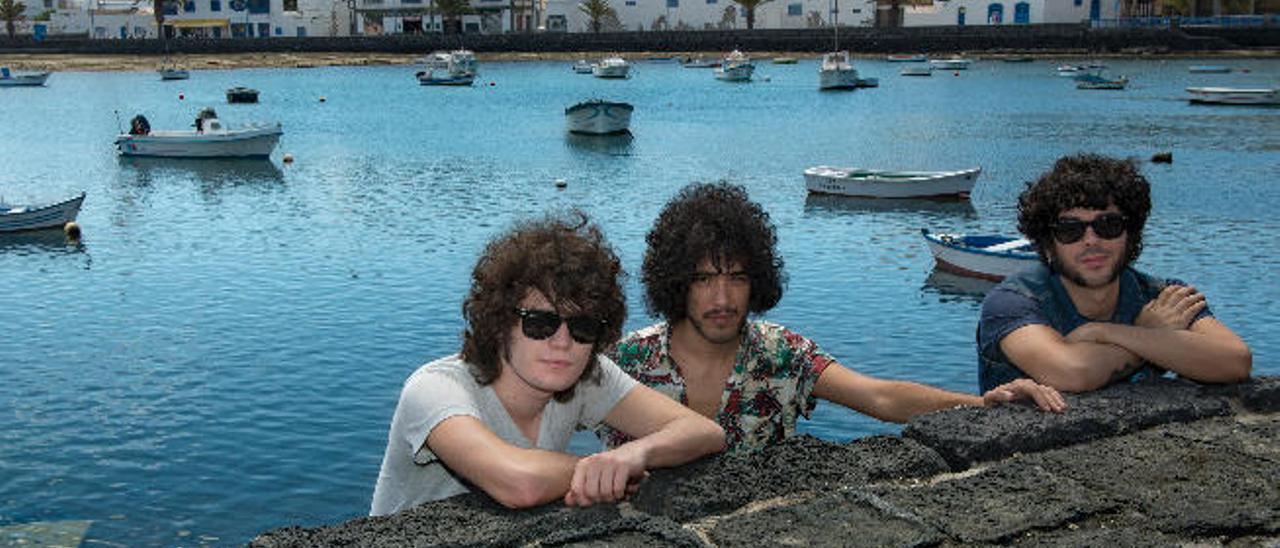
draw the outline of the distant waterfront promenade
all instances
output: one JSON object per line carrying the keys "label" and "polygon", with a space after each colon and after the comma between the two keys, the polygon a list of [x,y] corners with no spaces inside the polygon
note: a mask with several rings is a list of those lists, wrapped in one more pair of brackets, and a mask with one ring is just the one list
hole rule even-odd
{"label": "distant waterfront promenade", "polygon": [[[179,66],[192,69],[226,69],[256,67],[292,68],[296,67],[407,64],[428,51],[463,47],[476,51],[481,61],[569,60],[618,51],[633,59],[693,55],[716,56],[737,48],[759,59],[777,55],[817,54],[831,48],[831,34],[828,28],[713,31],[673,31],[597,33],[428,34],[315,38],[125,40],[92,40],[81,37],[55,37],[36,42],[27,37],[9,38],[0,36],[0,64],[31,70],[151,70],[164,52],[172,52]],[[1184,57],[1189,56],[1280,57],[1280,27],[1096,28],[1075,24],[978,27],[842,28],[840,46],[858,56],[879,58],[888,53],[921,52],[936,54],[962,53],[984,57],[1011,55],[1052,56],[1075,55],[1132,57],[1159,56]]]}

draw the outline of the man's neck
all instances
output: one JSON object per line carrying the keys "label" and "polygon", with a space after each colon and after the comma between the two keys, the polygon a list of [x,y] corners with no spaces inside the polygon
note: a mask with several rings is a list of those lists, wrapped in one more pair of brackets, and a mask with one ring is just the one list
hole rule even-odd
{"label": "man's neck", "polygon": [[671,327],[670,350],[677,363],[681,365],[682,375],[686,377],[695,376],[716,375],[722,372],[725,376],[731,371],[741,343],[741,337],[724,343],[715,343],[704,338],[687,319],[677,322]]}
{"label": "man's neck", "polygon": [[1118,301],[1120,283],[1118,278],[1103,286],[1094,288],[1079,285],[1063,276],[1059,275],[1060,280],[1078,313],[1088,319],[1102,321],[1109,320],[1114,314]]}
{"label": "man's neck", "polygon": [[515,424],[533,443],[537,443],[537,432],[540,425],[541,414],[553,395],[531,387],[510,370],[504,370],[492,384],[493,390]]}

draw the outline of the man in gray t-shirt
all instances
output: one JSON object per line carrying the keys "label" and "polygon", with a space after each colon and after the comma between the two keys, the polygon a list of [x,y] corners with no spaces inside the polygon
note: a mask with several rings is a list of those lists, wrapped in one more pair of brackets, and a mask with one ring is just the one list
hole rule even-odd
{"label": "man in gray t-shirt", "polygon": [[[489,243],[472,273],[473,285],[462,307],[467,324],[461,352],[421,366],[406,382],[395,412],[370,514],[385,515],[427,502],[479,489],[507,507],[523,508],[558,500],[577,507],[621,500],[636,490],[649,469],[682,464],[724,448],[724,431],[715,423],[631,379],[599,351],[618,339],[625,314],[618,259],[597,228],[583,218],[568,220],[552,218],[523,223]],[[573,430],[604,424],[633,436],[635,441],[596,455],[580,457],[564,453]]]}

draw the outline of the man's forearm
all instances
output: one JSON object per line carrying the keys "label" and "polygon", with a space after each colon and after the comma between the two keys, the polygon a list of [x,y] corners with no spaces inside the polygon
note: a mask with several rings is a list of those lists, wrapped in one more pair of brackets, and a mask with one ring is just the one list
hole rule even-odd
{"label": "man's forearm", "polygon": [[1251,360],[1247,348],[1241,349],[1238,344],[1184,329],[1163,329],[1114,324],[1108,324],[1101,331],[1100,341],[1121,347],[1148,361],[1188,378],[1204,382],[1236,382],[1248,376]]}
{"label": "man's forearm", "polygon": [[720,451],[725,447],[724,433],[713,423],[697,415],[681,417],[673,420],[651,434],[632,441],[618,448],[638,452],[646,469],[667,467],[680,465],[708,454]]}

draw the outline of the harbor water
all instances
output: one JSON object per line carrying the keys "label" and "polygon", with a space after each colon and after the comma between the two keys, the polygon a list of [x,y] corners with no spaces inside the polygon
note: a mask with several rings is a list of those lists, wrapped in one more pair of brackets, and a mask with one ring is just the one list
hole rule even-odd
{"label": "harbor water", "polygon": [[[367,514],[400,385],[418,365],[457,350],[469,270],[486,241],[518,219],[577,207],[601,224],[627,268],[628,330],[649,324],[638,279],[646,232],[665,201],[689,182],[723,180],[743,185],[774,219],[790,283],[780,305],[764,317],[807,334],[849,367],[875,376],[917,381],[971,394],[977,392],[974,330],[985,283],[937,272],[919,231],[1014,233],[1017,193],[1061,156],[1082,151],[1137,157],[1152,184],[1154,206],[1138,268],[1188,281],[1206,294],[1213,312],[1252,346],[1256,374],[1280,374],[1280,289],[1271,281],[1280,271],[1280,108],[1191,106],[1187,86],[1280,86],[1280,59],[1212,60],[1238,69],[1230,74],[1189,74],[1203,59],[1108,59],[1108,73],[1131,80],[1124,91],[1082,91],[1053,71],[1065,58],[1016,64],[980,59],[967,70],[914,79],[898,76],[901,64],[856,60],[863,77],[878,77],[880,88],[818,93],[815,58],[792,65],[760,64],[753,83],[730,84],[673,63],[637,62],[628,80],[603,80],[572,73],[568,62],[483,63],[477,84],[468,88],[419,87],[409,66],[193,71],[189,81],[161,82],[155,72],[59,72],[42,88],[0,88],[0,202],[51,203],[85,190],[81,242],[67,243],[59,231],[0,236],[0,525],[88,520],[85,545],[240,545],[268,528],[335,523]],[[136,113],[147,115],[153,129],[186,129],[202,106],[215,106],[225,124],[280,121],[285,133],[270,161],[204,161],[118,158],[111,141]],[[802,171],[816,165],[923,170],[983,167],[969,201],[882,201],[806,195]],[[634,104],[630,137],[596,138],[566,135],[563,109],[591,97]],[[822,403],[801,431],[839,442],[900,428]],[[259,104],[227,104],[222,93],[235,85],[260,89]],[[1171,165],[1146,162],[1156,152],[1172,152]],[[593,451],[592,438],[579,435],[574,450]]]}

